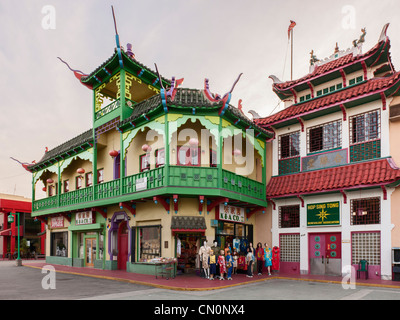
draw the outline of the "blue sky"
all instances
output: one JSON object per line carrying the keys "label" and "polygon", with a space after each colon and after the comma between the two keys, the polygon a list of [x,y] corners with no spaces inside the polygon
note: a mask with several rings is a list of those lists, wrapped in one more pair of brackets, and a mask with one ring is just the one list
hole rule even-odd
{"label": "blue sky", "polygon": [[[294,30],[294,79],[301,77],[309,72],[309,54],[312,48],[320,60],[331,55],[337,41],[341,50],[349,48],[353,40],[359,38],[363,27],[367,28],[366,41],[363,48],[364,53],[376,44],[385,23],[390,23],[388,34],[392,43],[391,55],[395,67],[400,68],[400,4],[398,0],[353,0],[342,1],[280,0],[157,0],[135,1],[120,0],[110,1],[90,0],[78,1],[0,0],[0,69],[1,107],[0,144],[2,151],[0,157],[0,192],[31,197],[31,174],[9,158],[13,157],[25,162],[40,161],[46,147],[53,148],[90,128],[92,124],[92,95],[56,57],[61,57],[74,68],[90,73],[113,54],[115,43],[111,4],[115,10],[121,44],[132,43],[136,59],[153,69],[156,62],[163,77],[185,78],[183,87],[203,89],[204,78],[209,78],[211,91],[222,95],[229,91],[239,74],[243,75],[233,91],[231,104],[236,106],[241,98],[244,111],[254,110],[263,116],[269,116],[279,101],[272,91],[272,81],[267,77],[272,74],[285,81],[290,79],[290,61],[287,32],[290,20],[296,21],[297,25]],[[55,29],[44,29],[42,23],[49,13],[41,11],[47,4],[55,8]]]}

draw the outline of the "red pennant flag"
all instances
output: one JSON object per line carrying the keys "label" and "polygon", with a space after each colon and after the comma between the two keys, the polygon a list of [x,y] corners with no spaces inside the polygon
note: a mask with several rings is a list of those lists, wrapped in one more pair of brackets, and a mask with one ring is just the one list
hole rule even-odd
{"label": "red pennant flag", "polygon": [[290,25],[288,29],[288,39],[290,39],[290,33],[294,28],[296,26],[296,22],[292,20],[290,20]]}

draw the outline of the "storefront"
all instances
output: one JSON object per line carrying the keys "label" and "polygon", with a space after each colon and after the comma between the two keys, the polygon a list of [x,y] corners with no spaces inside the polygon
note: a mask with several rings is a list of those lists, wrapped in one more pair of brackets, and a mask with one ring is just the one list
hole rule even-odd
{"label": "storefront", "polygon": [[71,253],[73,266],[80,267],[90,267],[102,269],[105,265],[104,246],[105,223],[101,223],[105,220],[99,214],[94,211],[83,211],[75,213],[68,228],[71,235]]}

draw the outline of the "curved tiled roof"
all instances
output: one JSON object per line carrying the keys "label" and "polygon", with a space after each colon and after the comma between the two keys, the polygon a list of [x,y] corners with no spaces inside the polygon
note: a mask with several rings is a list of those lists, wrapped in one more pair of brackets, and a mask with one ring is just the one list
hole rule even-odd
{"label": "curved tiled roof", "polygon": [[358,55],[354,55],[351,53],[327,63],[321,65],[317,65],[313,71],[305,76],[301,78],[296,80],[272,84],[275,90],[285,91],[291,88],[293,88],[300,84],[311,80],[317,78],[326,74],[340,69],[345,68],[353,64],[367,59],[375,55],[379,55],[380,51],[390,48],[390,41],[388,37],[385,40],[378,43],[371,49],[367,53]]}
{"label": "curved tiled roof", "polygon": [[387,77],[379,78],[374,78],[354,86],[348,87],[334,93],[317,98],[301,103],[293,105],[271,116],[254,120],[257,125],[264,126],[268,126],[293,118],[300,117],[306,114],[322,109],[340,104],[346,103],[360,96],[378,93],[386,90],[399,83],[400,77],[400,71]]}
{"label": "curved tiled roof", "polygon": [[371,161],[353,164],[332,168],[281,176],[272,177],[267,186],[266,192],[267,198],[276,198],[325,192],[354,189],[364,187],[386,185],[393,183],[400,180],[400,169],[396,167],[391,159],[380,159]]}

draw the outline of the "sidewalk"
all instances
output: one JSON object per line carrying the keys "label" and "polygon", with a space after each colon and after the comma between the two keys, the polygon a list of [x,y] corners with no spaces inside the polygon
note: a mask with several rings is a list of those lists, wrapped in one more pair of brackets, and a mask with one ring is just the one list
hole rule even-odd
{"label": "sidewalk", "polygon": [[[208,280],[192,274],[177,275],[175,279],[157,278],[152,275],[144,275],[131,273],[121,270],[104,270],[89,268],[82,268],[48,264],[44,261],[32,261],[28,260],[23,262],[23,266],[33,268],[41,269],[45,266],[53,266],[57,272],[91,277],[125,282],[151,286],[164,289],[184,291],[199,291],[214,290],[276,279],[299,281],[322,282],[327,283],[338,284],[342,284],[342,278],[329,276],[301,275],[297,275],[276,273],[271,276],[264,274],[260,276],[254,274],[253,278],[249,278],[244,274],[237,274],[232,276],[233,280]],[[356,286],[382,287],[396,289],[400,289],[400,282],[376,279],[362,280],[356,280]]]}

